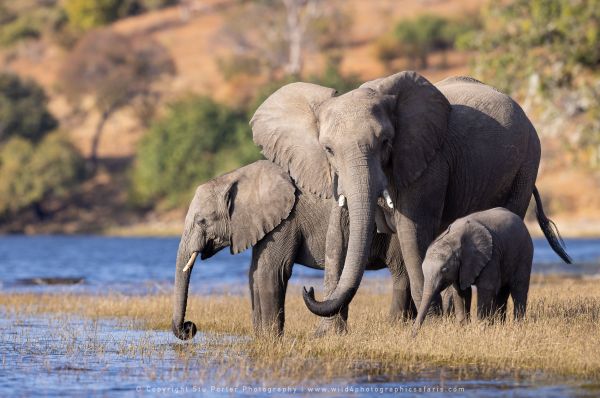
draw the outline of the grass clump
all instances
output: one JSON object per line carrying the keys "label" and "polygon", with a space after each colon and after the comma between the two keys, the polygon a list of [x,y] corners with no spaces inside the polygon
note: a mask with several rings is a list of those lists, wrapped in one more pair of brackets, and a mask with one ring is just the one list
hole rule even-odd
{"label": "grass clump", "polygon": [[[538,371],[591,380],[600,380],[600,284],[591,279],[533,277],[527,318],[519,324],[510,320],[503,324],[489,324],[475,321],[466,326],[460,326],[451,318],[428,318],[417,337],[411,338],[411,323],[389,323],[387,313],[391,295],[390,286],[367,286],[362,288],[351,306],[350,331],[347,335],[315,338],[313,332],[318,319],[306,309],[300,295],[293,294],[298,286],[292,286],[286,305],[286,332],[283,338],[248,338],[252,333],[250,303],[246,297],[237,295],[194,296],[190,299],[187,319],[193,320],[201,331],[210,333],[196,337],[193,343],[173,344],[189,360],[216,360],[226,373],[234,373],[239,377],[261,377],[283,381],[330,380],[342,377],[373,377],[419,371],[441,365],[456,370],[459,377],[468,378],[470,374],[509,372],[534,374]],[[53,294],[46,295],[7,293],[0,295],[0,307],[21,317],[30,314],[71,314],[94,320],[116,318],[129,327],[169,331],[172,306],[171,295],[126,296],[111,294],[102,296]]]}

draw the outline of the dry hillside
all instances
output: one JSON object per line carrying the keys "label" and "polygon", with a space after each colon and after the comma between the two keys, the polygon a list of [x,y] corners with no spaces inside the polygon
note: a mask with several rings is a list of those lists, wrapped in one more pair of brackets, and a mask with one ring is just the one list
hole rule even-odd
{"label": "dry hillside", "polygon": [[[232,0],[205,0],[189,11],[177,6],[122,20],[114,24],[109,28],[127,35],[152,38],[166,47],[176,63],[177,75],[159,88],[163,95],[163,103],[188,92],[211,93],[218,99],[233,104],[248,96],[262,82],[256,78],[237,78],[226,83],[221,73],[217,61],[220,56],[227,55],[230,49],[222,44],[219,36],[229,14],[240,4]],[[364,81],[387,73],[375,55],[376,40],[383,34],[390,31],[398,19],[411,17],[421,13],[435,13],[448,17],[463,17],[477,12],[486,0],[371,0],[332,0],[350,15],[353,22],[348,32],[347,46],[344,50],[341,65],[341,72],[358,74]],[[90,142],[98,116],[93,110],[83,115],[75,115],[60,91],[57,75],[67,51],[45,40],[32,43],[26,43],[0,55],[4,68],[35,79],[45,87],[51,98],[50,108],[60,120],[62,128],[67,131],[83,153],[89,154]],[[545,198],[554,203],[555,217],[566,235],[600,233],[600,177],[576,170],[548,170],[542,165],[539,185]],[[128,108],[118,112],[108,121],[99,149],[100,156],[106,158],[128,159],[134,154],[136,144],[145,131]],[[430,68],[421,72],[433,82],[448,76],[468,73],[469,54],[454,52],[447,55],[447,66],[443,69]],[[324,56],[312,52],[305,58],[305,73],[315,73],[323,68]],[[176,226],[180,224],[180,212],[175,212],[169,217],[158,217],[159,220],[173,219]],[[394,66],[400,69],[408,67],[400,60]]]}

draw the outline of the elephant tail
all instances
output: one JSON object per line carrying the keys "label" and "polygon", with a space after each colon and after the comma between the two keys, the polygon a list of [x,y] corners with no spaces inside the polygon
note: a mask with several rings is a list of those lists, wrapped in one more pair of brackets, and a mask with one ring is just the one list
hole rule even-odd
{"label": "elephant tail", "polygon": [[572,260],[566,252],[564,242],[554,222],[547,217],[544,212],[540,195],[536,187],[534,185],[533,194],[536,204],[536,216],[539,224],[548,242],[556,254],[567,264],[572,264]]}

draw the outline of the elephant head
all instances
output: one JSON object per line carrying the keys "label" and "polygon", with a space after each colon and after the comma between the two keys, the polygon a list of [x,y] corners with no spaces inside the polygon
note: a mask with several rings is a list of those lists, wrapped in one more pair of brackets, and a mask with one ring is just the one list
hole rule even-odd
{"label": "elephant head", "polygon": [[441,147],[447,131],[447,121],[450,108],[448,101],[429,81],[414,72],[402,72],[391,76],[365,83],[357,89],[336,98],[334,89],[306,83],[293,83],[283,87],[270,96],[257,110],[251,121],[254,140],[262,149],[265,156],[287,170],[298,185],[320,196],[328,197],[336,193],[347,198],[350,222],[349,244],[342,275],[335,290],[325,302],[316,302],[312,293],[305,291],[305,302],[313,313],[323,316],[332,316],[351,301],[361,282],[373,236],[377,200],[383,195],[389,206],[393,207],[398,191],[412,183],[422,174]]}
{"label": "elephant head", "polygon": [[[461,290],[465,290],[471,286],[491,259],[493,248],[493,243],[491,234],[487,228],[479,222],[461,219],[449,227],[444,234],[434,241],[428,249],[423,263],[424,283],[423,296],[412,333],[416,333],[422,324],[428,312],[433,299],[438,294],[452,284],[457,282]],[[494,288],[490,284],[487,288]]]}
{"label": "elephant head", "polygon": [[174,335],[183,340],[192,338],[196,332],[196,326],[191,322],[184,322],[191,270],[199,253],[202,260],[209,258],[229,245],[232,254],[240,253],[253,245],[276,227],[284,219],[288,217],[295,203],[295,189],[288,174],[270,161],[258,161],[212,180],[199,186],[196,191],[187,213],[177,255],[176,266],[172,328]]}

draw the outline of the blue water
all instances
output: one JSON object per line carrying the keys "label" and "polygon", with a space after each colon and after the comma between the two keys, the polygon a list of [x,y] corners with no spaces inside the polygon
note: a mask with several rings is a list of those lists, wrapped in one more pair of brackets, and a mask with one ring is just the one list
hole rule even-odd
{"label": "blue water", "polygon": [[[143,290],[154,290],[169,289],[173,279],[178,238],[131,238],[80,236],[6,236],[0,238],[0,282],[3,289],[18,289],[29,288],[27,279],[50,277],[81,277],[85,282],[74,289],[89,289],[100,292],[106,291],[139,292]],[[535,239],[534,273],[556,273],[578,275],[589,275],[600,274],[600,239],[566,239],[567,250],[576,264],[564,264],[543,239]],[[192,275],[192,291],[196,293],[211,293],[235,286],[247,286],[250,251],[233,256],[225,249],[210,259],[197,262]],[[322,272],[296,264],[291,281],[300,283],[310,279],[314,284],[322,280]],[[387,269],[365,273],[365,279],[386,278],[390,275]]]}
{"label": "blue water", "polygon": [[[520,396],[527,397],[598,396],[598,388],[563,378],[557,379],[541,374],[523,378],[512,374],[466,377],[449,368],[436,368],[426,371],[372,378],[364,375],[327,384],[307,383],[290,386],[281,386],[266,379],[240,380],[225,382],[220,372],[226,364],[220,357],[207,363],[202,354],[185,358],[180,354],[190,343],[204,347],[203,340],[209,337],[199,332],[192,342],[179,342],[170,332],[131,330],[109,320],[94,322],[73,318],[58,320],[44,316],[22,319],[0,307],[0,396],[133,396],[231,396],[216,389],[224,386],[240,388],[237,393],[246,396],[277,397],[287,394],[262,388],[295,387],[297,396],[343,397],[350,396],[460,396],[479,397]],[[58,291],[96,293],[116,291],[126,294],[149,292],[171,292],[178,238],[124,238],[81,236],[0,236],[0,292],[20,291],[47,292]],[[225,250],[208,260],[196,263],[192,277],[192,292],[206,294],[235,288],[246,293],[250,251],[234,256]],[[543,239],[535,239],[534,272],[582,275],[600,275],[600,239],[571,239],[566,241],[567,250],[575,262],[574,266],[563,264]],[[291,282],[318,284],[322,279],[322,272],[297,265],[294,270]],[[83,282],[76,285],[39,286],[30,284],[34,278],[82,278]],[[149,345],[164,348],[158,353],[123,352],[123,348]],[[389,277],[386,270],[365,273],[365,278],[375,280]],[[464,390],[440,392],[439,388],[464,388]],[[244,353],[231,353],[233,359]],[[433,392],[418,392],[421,387]],[[311,392],[310,388],[318,388],[321,392]],[[201,381],[197,374],[205,375]]]}
{"label": "blue water", "polygon": [[[598,387],[581,381],[576,382],[563,378],[549,378],[541,374],[518,376],[511,372],[492,377],[473,373],[467,378],[458,369],[440,367],[391,375],[368,376],[364,374],[330,382],[310,381],[295,383],[278,382],[266,379],[247,379],[244,375],[229,374],[222,369],[227,366],[238,369],[231,361],[248,361],[244,354],[228,350],[225,338],[219,355],[213,355],[205,348],[214,338],[198,333],[192,342],[183,343],[176,340],[170,332],[132,330],[110,321],[92,321],[73,318],[59,318],[29,317],[25,320],[0,317],[0,350],[2,357],[0,364],[0,396],[49,396],[53,397],[122,396],[204,396],[209,397],[238,396],[279,397],[289,395],[288,391],[299,397],[321,397],[326,398],[356,396],[457,397],[563,397],[567,396],[590,397],[598,396]],[[196,344],[200,349],[189,356],[187,344]],[[222,392],[229,388],[236,393]]]}

